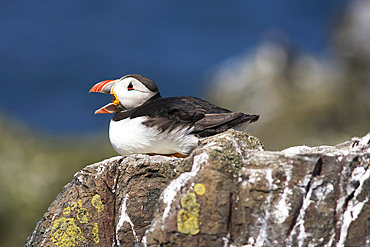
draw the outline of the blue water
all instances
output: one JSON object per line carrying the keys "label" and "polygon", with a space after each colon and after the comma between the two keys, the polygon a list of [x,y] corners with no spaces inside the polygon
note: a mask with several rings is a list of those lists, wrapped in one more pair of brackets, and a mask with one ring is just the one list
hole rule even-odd
{"label": "blue water", "polygon": [[207,72],[227,59],[253,48],[271,31],[279,31],[294,43],[297,49],[315,54],[319,54],[325,50],[330,32],[339,13],[346,1],[342,0],[267,0],[263,1],[229,0],[221,1],[217,0],[127,1],[76,0],[48,1],[35,0],[31,1],[12,0],[14,1],[2,1],[0,9],[0,76],[1,84],[0,113],[22,121],[36,129],[50,133],[90,133],[107,128],[110,115],[93,115],[93,111],[111,100],[110,95],[88,94],[90,87],[101,80],[117,78],[130,73],[140,73],[155,80],[163,97],[185,95],[202,96],[204,88],[204,77]]}

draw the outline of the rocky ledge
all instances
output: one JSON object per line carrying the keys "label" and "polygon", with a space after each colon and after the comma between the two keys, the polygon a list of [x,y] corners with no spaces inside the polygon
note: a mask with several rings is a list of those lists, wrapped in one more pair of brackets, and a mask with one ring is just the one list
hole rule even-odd
{"label": "rocky ledge", "polygon": [[290,148],[277,152],[265,151],[258,139],[247,134],[233,131],[226,132],[203,140],[200,146],[186,159],[172,158],[160,156],[136,155],[114,157],[88,166],[75,174],[74,179],[64,187],[27,240],[26,246],[208,246],[370,246],[370,205],[369,201],[370,185],[370,133],[362,138],[353,138],[349,141],[333,146],[308,147],[304,146]]}

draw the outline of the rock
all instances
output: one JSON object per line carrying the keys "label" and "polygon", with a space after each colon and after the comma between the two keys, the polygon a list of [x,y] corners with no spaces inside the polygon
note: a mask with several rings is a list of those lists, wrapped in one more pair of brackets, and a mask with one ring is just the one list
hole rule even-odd
{"label": "rock", "polygon": [[26,246],[293,246],[370,246],[370,205],[369,201],[370,185],[370,133],[362,138],[353,138],[349,141],[333,146],[308,147],[304,146],[289,148],[279,152],[265,151],[258,139],[247,134],[231,130],[203,140],[187,159],[172,158],[160,156],[136,155],[116,157],[91,165],[76,173],[73,181],[64,187],[27,240]]}

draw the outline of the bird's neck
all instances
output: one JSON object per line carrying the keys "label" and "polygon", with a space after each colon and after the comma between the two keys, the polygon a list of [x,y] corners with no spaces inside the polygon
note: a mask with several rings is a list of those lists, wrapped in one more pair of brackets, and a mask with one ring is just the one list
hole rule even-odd
{"label": "bird's neck", "polygon": [[162,98],[159,92],[156,94],[144,103],[144,104],[149,103],[155,100]]}

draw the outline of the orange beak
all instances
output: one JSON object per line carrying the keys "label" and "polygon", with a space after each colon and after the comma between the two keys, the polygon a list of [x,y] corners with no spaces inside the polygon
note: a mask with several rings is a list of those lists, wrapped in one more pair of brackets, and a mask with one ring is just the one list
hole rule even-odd
{"label": "orange beak", "polygon": [[92,92],[106,93],[110,93],[112,87],[115,83],[116,80],[106,80],[101,82],[100,82],[96,84],[90,89],[89,93]]}
{"label": "orange beak", "polygon": [[106,80],[96,84],[90,89],[89,93],[91,92],[108,93],[112,94],[114,99],[113,100],[112,102],[95,111],[94,115],[95,114],[112,113],[119,111],[118,107],[116,106],[120,103],[117,97],[114,92],[111,92],[111,90],[114,85],[117,81],[115,80]]}

